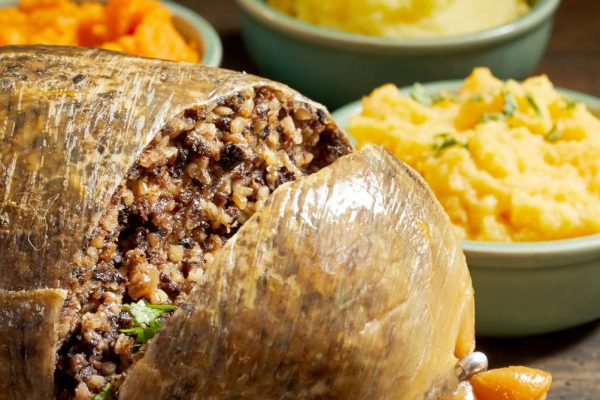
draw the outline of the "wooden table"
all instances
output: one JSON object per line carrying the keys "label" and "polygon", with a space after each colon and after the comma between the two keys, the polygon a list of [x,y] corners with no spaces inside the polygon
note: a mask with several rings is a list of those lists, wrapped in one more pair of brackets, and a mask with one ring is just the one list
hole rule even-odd
{"label": "wooden table", "polygon": [[[551,372],[554,377],[553,389],[550,394],[549,399],[590,400],[600,400],[600,321],[585,326],[554,334],[518,339],[500,339],[478,338],[478,348],[487,354],[492,366],[501,366],[521,364],[542,368]],[[548,50],[536,72],[548,74],[556,85],[582,91],[600,97],[600,0],[564,0],[557,14],[552,38]],[[224,46],[223,67],[253,73],[259,72],[250,60],[243,46],[239,30],[235,2],[231,0],[178,0],[182,3],[198,12],[211,22],[220,33]]]}

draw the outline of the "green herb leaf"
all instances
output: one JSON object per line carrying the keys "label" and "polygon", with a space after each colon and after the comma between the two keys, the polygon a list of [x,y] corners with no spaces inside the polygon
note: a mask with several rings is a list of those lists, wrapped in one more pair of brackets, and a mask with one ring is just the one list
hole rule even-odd
{"label": "green herb leaf", "polygon": [[531,93],[527,92],[526,94],[526,98],[530,105],[533,109],[537,115],[541,115],[541,110],[537,102]]}
{"label": "green herb leaf", "polygon": [[112,391],[112,387],[111,383],[107,383],[99,394],[95,395],[92,400],[113,400]]}
{"label": "green herb leaf", "polygon": [[140,346],[144,344],[149,341],[152,337],[156,335],[156,334],[160,328],[160,321],[156,320],[151,322],[148,326],[141,326],[125,329],[121,329],[120,332],[125,333],[134,333],[136,336],[136,344]]}
{"label": "green herb leaf", "polygon": [[441,133],[434,136],[435,140],[431,147],[431,149],[439,153],[444,149],[453,146],[458,145],[468,150],[468,143],[461,142],[454,137],[447,133]]}
{"label": "green herb leaf", "polygon": [[562,137],[562,132],[558,130],[556,124],[553,127],[544,137],[545,140],[552,143],[557,141],[561,139]]}
{"label": "green herb leaf", "polygon": [[409,92],[410,97],[414,100],[426,106],[430,106],[434,103],[432,97],[427,94],[424,89],[422,85],[416,82],[412,87]]}
{"label": "green herb leaf", "polygon": [[123,333],[134,333],[136,336],[136,343],[140,345],[145,343],[157,333],[160,328],[160,324],[159,317],[166,312],[174,311],[177,306],[164,304],[165,305],[152,305],[143,300],[141,300],[136,303],[126,304],[123,305],[123,309],[129,312],[135,324],[134,327],[120,330]]}
{"label": "green herb leaf", "polygon": [[504,92],[503,96],[504,100],[504,108],[503,106],[502,114],[506,117],[512,117],[515,113],[517,110],[517,103],[513,95],[509,92]]}
{"label": "green herb leaf", "polygon": [[494,121],[504,119],[505,116],[503,114],[495,112],[491,112],[493,113],[484,113],[481,118],[480,122],[482,123],[486,123],[490,121]]}
{"label": "green herb leaf", "polygon": [[177,306],[169,305],[153,305],[148,303],[144,300],[141,300],[136,303],[126,304],[123,305],[123,309],[130,313],[135,323],[139,325],[148,324],[166,312],[175,310]]}
{"label": "green herb leaf", "polygon": [[517,110],[517,103],[513,95],[508,92],[503,92],[504,104],[502,113],[494,112],[488,113],[484,113],[480,119],[480,123],[486,123],[490,121],[502,120],[508,117],[512,117]]}
{"label": "green herb leaf", "polygon": [[460,99],[458,93],[449,91],[445,91],[438,94],[431,96],[432,102],[432,104],[436,104],[442,102],[447,101],[455,103],[460,101]]}
{"label": "green herb leaf", "polygon": [[565,109],[571,109],[575,107],[578,103],[578,102],[571,98],[567,96],[563,96],[564,106]]}
{"label": "green herb leaf", "polygon": [[478,102],[483,100],[482,96],[480,95],[473,95],[467,100],[470,102]]}

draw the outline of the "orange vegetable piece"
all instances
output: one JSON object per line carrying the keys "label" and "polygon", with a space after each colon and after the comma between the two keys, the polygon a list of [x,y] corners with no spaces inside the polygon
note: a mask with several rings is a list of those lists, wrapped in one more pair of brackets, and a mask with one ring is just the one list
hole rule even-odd
{"label": "orange vegetable piece", "polygon": [[112,39],[125,35],[130,35],[134,33],[137,27],[142,21],[147,13],[155,9],[160,5],[157,0],[108,0],[106,7],[106,13],[107,17],[109,34]]}
{"label": "orange vegetable piece", "polygon": [[134,35],[137,45],[137,54],[145,56],[152,56],[165,59],[171,58],[177,61],[187,61],[198,62],[198,57],[197,52],[186,43],[173,26],[164,23],[171,17],[166,10],[158,9],[149,13],[139,25]]}
{"label": "orange vegetable piece", "polygon": [[551,385],[552,379],[550,374],[541,370],[519,366],[512,366],[505,368],[495,369],[480,373],[471,378],[470,382],[477,400],[540,400],[544,399]]}
{"label": "orange vegetable piece", "polygon": [[36,9],[47,8],[60,7],[66,4],[68,4],[68,0],[21,0],[19,3],[19,8],[24,11],[31,11]]}
{"label": "orange vegetable piece", "polygon": [[107,41],[108,39],[108,28],[105,22],[106,20],[106,7],[100,3],[83,3],[79,5],[80,19],[78,30],[78,35],[79,45],[90,47],[96,46]]}
{"label": "orange vegetable piece", "polygon": [[43,44],[99,47],[133,54],[178,61],[198,62],[200,58],[199,49],[188,43],[175,28],[170,12],[157,0],[107,0],[106,4],[93,1],[55,0],[20,0],[18,7],[0,7],[0,46],[19,44]]}

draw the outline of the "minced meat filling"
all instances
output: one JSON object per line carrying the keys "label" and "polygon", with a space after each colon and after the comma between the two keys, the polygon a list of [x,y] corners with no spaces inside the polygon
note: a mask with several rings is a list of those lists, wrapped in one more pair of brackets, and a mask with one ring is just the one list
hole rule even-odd
{"label": "minced meat filling", "polygon": [[[195,285],[202,280],[204,268],[209,268],[214,254],[261,205],[274,189],[284,183],[320,169],[351,150],[342,134],[325,114],[308,104],[295,102],[282,93],[266,88],[245,90],[212,106],[188,110],[163,130],[144,152],[130,171],[127,180],[114,195],[110,206],[89,238],[89,246],[75,258],[68,300],[63,311],[61,336],[64,340],[59,352],[56,379],[58,398],[89,399],[110,383],[113,393],[117,392],[126,370],[144,350],[133,333],[120,332],[133,326],[135,321],[125,305],[143,300],[149,304],[179,304]],[[169,310],[158,317],[159,322],[171,315]]]}

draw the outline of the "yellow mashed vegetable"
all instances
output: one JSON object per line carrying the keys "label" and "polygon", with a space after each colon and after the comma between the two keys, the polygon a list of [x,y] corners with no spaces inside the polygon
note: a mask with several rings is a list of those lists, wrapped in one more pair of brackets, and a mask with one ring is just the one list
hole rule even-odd
{"label": "yellow mashed vegetable", "polygon": [[326,0],[267,0],[271,5],[285,13],[309,23],[328,28],[367,35],[391,37],[430,37],[452,35],[478,31],[498,26],[518,18],[529,10],[528,2],[524,0]]}
{"label": "yellow mashed vegetable", "polygon": [[363,111],[349,120],[349,132],[357,139],[359,147],[367,143],[381,144],[418,171],[430,185],[462,238],[489,241],[536,241],[561,239],[600,233],[600,120],[582,103],[576,103],[556,91],[546,76],[533,77],[521,83],[511,80],[504,82],[495,78],[488,69],[478,68],[465,80],[457,93],[445,93],[431,98],[416,85],[409,95],[404,95],[393,85],[382,86],[363,99]]}

